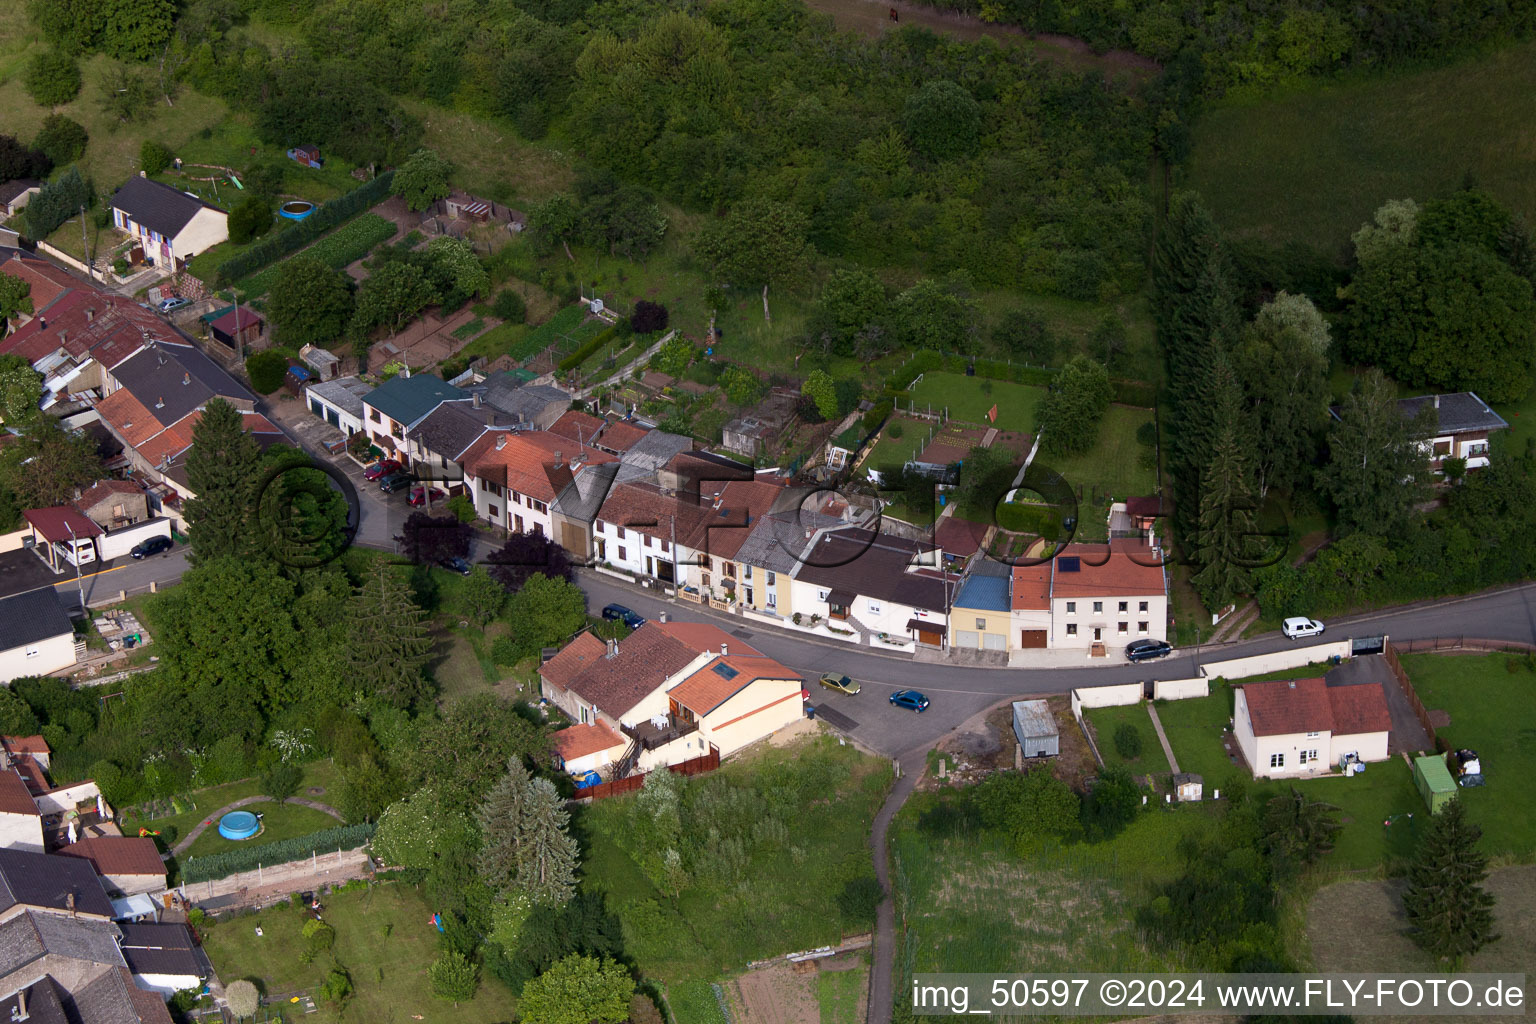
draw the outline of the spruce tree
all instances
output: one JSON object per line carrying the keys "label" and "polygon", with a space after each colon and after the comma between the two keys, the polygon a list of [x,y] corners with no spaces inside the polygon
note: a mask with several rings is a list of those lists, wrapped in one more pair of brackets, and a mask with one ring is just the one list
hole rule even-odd
{"label": "spruce tree", "polygon": [[478,811],[478,820],[482,837],[482,845],[477,866],[482,879],[496,892],[506,894],[517,888],[520,832],[532,798],[531,779],[519,756],[509,760],[506,773],[488,792]]}
{"label": "spruce tree", "polygon": [[422,670],[431,656],[433,642],[428,631],[425,612],[416,604],[406,581],[381,559],[375,562],[353,600],[351,634],[343,654],[347,667],[347,678],[360,684],[366,693],[379,696],[398,708],[408,708],[431,695]]}
{"label": "spruce tree", "polygon": [[1436,956],[1459,961],[1494,940],[1492,908],[1495,899],[1481,886],[1487,875],[1487,857],[1476,849],[1482,835],[1480,827],[1468,820],[1462,800],[1455,799],[1433,816],[1410,869],[1407,888],[1402,898],[1415,942]]}
{"label": "spruce tree", "polygon": [[186,465],[189,486],[195,496],[188,501],[185,513],[194,562],[201,563],[225,556],[241,557],[248,553],[252,545],[253,490],[260,474],[260,451],[254,439],[244,429],[240,412],[226,400],[214,397],[205,406],[192,434],[192,445]]}
{"label": "spruce tree", "polygon": [[546,779],[537,779],[532,783],[527,807],[518,839],[518,886],[536,905],[558,907],[569,901],[574,891],[578,852],[576,840],[567,833],[569,815],[552,783]]}
{"label": "spruce tree", "polygon": [[1251,476],[1253,446],[1239,387],[1229,362],[1220,357],[1211,371],[1212,420],[1213,428],[1209,460],[1199,478],[1198,524],[1193,549],[1198,570],[1191,580],[1209,609],[1217,609],[1250,586],[1254,541],[1254,506]]}

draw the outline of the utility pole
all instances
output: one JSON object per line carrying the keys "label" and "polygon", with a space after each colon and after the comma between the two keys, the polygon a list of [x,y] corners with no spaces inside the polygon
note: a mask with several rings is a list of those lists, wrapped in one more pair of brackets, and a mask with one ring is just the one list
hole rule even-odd
{"label": "utility pole", "polygon": [[79,557],[76,538],[72,526],[66,517],[65,524],[71,538],[71,550],[72,560],[76,569],[77,585],[82,612],[88,617],[89,613],[83,593],[83,580],[80,572]]}

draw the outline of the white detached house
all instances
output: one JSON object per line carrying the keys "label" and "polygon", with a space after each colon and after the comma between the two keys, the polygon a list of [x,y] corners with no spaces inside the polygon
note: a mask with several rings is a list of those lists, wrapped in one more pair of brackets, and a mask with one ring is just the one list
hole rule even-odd
{"label": "white detached house", "polygon": [[181,269],[186,260],[228,239],[228,213],[193,195],[150,179],[141,172],[118,189],[111,200],[114,226],[141,242],[146,260],[171,271]]}

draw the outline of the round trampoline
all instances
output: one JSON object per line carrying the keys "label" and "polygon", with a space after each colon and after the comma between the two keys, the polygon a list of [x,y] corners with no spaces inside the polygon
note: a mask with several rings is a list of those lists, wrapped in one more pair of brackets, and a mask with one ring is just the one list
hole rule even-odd
{"label": "round trampoline", "polygon": [[278,212],[282,217],[292,220],[301,220],[311,215],[315,209],[314,204],[306,201],[294,200],[281,205]]}
{"label": "round trampoline", "polygon": [[243,810],[239,810],[228,813],[221,818],[218,827],[219,834],[225,838],[232,840],[242,840],[250,838],[258,833],[261,828],[260,820],[255,814]]}

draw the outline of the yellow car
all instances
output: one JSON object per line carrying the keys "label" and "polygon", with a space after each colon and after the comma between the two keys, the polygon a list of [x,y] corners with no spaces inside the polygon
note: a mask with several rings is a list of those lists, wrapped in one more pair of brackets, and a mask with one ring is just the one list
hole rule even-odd
{"label": "yellow car", "polygon": [[823,687],[856,696],[860,691],[860,684],[846,675],[823,674],[819,681]]}

